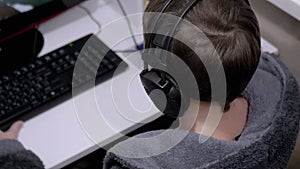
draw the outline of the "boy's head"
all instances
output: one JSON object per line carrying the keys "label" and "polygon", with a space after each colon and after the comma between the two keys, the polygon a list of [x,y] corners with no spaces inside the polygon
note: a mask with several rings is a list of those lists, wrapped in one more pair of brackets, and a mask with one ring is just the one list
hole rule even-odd
{"label": "boy's head", "polygon": [[[227,91],[225,110],[229,110],[229,104],[241,94],[248,84],[257,68],[261,52],[260,43],[260,32],[258,22],[254,13],[246,0],[201,0],[183,17],[188,21],[200,29],[207,37],[211,42],[220,57],[226,75]],[[205,65],[208,64],[201,61],[205,60],[214,60],[215,54],[207,52],[202,53],[201,59],[196,55],[192,49],[181,42],[179,40],[173,39],[171,44],[170,51],[182,59],[188,66],[193,73],[198,84],[200,100],[203,101],[218,101],[216,96],[212,96],[210,80]],[[176,29],[176,34],[184,34],[184,36],[189,37],[193,48],[199,49],[206,47],[201,45],[202,37],[193,36],[189,36],[190,32],[183,25],[179,25]],[[177,15],[182,9],[190,0],[174,0],[171,5],[165,13]],[[159,12],[165,4],[166,0],[150,0],[145,12]],[[147,32],[153,21],[152,18],[144,18],[144,28]],[[215,71],[218,71],[218,65],[215,65]]]}

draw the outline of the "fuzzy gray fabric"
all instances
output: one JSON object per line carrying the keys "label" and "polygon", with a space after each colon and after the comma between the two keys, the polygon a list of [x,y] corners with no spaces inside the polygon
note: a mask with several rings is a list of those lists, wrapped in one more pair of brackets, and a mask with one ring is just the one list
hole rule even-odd
{"label": "fuzzy gray fabric", "polygon": [[22,144],[15,140],[1,140],[0,143],[0,168],[3,169],[42,169],[44,168],[43,164],[39,158],[34,154],[30,151],[26,150],[25,149],[22,145]]}
{"label": "fuzzy gray fabric", "polygon": [[[286,168],[287,163],[294,148],[299,128],[300,112],[300,96],[299,87],[296,81],[292,75],[282,63],[269,54],[263,53],[259,67],[244,93],[243,96],[247,98],[250,104],[249,111],[249,115],[245,130],[237,141],[223,141],[180,130],[162,130],[149,132],[136,136],[138,138],[152,138],[159,135],[164,132],[167,136],[150,142],[146,142],[129,139],[113,147],[107,154],[104,160],[104,168],[116,169],[123,168],[149,168],[153,169],[160,168],[174,168],[185,169],[183,168],[228,169],[281,169]],[[154,149],[159,150],[172,143],[173,140],[187,133],[187,136],[176,146],[161,154],[150,157],[140,158],[129,158],[133,156],[138,156],[150,152]],[[200,144],[198,139],[209,139]],[[125,156],[119,156],[120,153],[125,154]]]}

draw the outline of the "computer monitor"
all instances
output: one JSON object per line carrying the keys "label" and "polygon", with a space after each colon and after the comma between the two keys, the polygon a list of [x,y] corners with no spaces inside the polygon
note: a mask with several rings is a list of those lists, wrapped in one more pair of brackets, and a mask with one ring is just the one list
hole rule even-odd
{"label": "computer monitor", "polygon": [[54,17],[72,7],[86,0],[0,0],[0,74],[6,73],[19,67],[29,62],[36,57],[43,46],[43,39],[42,35],[36,28],[36,26],[47,20]]}
{"label": "computer monitor", "polygon": [[53,17],[74,6],[85,0],[0,0],[0,42],[1,42],[28,30],[32,29],[37,25]]}

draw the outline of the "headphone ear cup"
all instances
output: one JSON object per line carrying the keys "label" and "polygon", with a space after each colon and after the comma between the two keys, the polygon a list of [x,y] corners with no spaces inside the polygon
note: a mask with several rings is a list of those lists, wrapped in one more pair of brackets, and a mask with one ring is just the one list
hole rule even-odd
{"label": "headphone ear cup", "polygon": [[148,95],[155,105],[161,112],[165,112],[165,111],[167,107],[168,102],[166,94],[161,90],[157,89],[154,89],[154,90],[148,93]]}
{"label": "headphone ear cup", "polygon": [[181,97],[180,90],[178,88],[174,87],[172,87],[167,95],[167,97],[168,103],[166,107],[166,112],[164,113],[170,117],[176,118],[180,116],[181,116],[180,110],[181,106]]}
{"label": "headphone ear cup", "polygon": [[174,80],[171,76],[167,75],[167,85],[161,86],[160,83],[162,79],[160,75],[162,71],[154,69],[153,68],[150,72],[146,69],[140,74],[140,78],[143,85],[146,91],[146,92],[151,99],[155,105],[161,112],[170,117],[175,118],[182,115],[187,109],[189,104],[189,98],[187,97],[183,94],[182,93]]}

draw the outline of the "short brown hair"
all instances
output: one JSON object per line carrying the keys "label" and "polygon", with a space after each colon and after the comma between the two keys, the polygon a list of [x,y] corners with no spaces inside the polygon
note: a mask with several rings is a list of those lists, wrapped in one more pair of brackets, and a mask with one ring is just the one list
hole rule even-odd
{"label": "short brown hair", "polygon": [[[184,18],[199,28],[207,37],[211,42],[219,55],[223,65],[226,77],[227,91],[225,110],[229,110],[229,104],[236,98],[240,96],[248,84],[257,68],[261,54],[260,35],[259,25],[256,17],[250,6],[243,0],[200,0],[187,14]],[[174,39],[172,42],[170,51],[181,58],[189,67],[195,76],[198,85],[200,100],[203,101],[216,101],[212,95],[210,82],[208,74],[204,65],[191,49],[181,42]],[[190,0],[174,0],[172,4],[166,13],[173,14],[178,14],[189,1]],[[159,12],[166,1],[164,0],[150,0],[149,4],[146,9],[146,12]],[[151,19],[144,22],[144,29],[146,29],[151,23]],[[185,31],[179,25],[176,32]],[[197,37],[193,37],[192,41],[195,41],[195,45],[197,45]]]}

